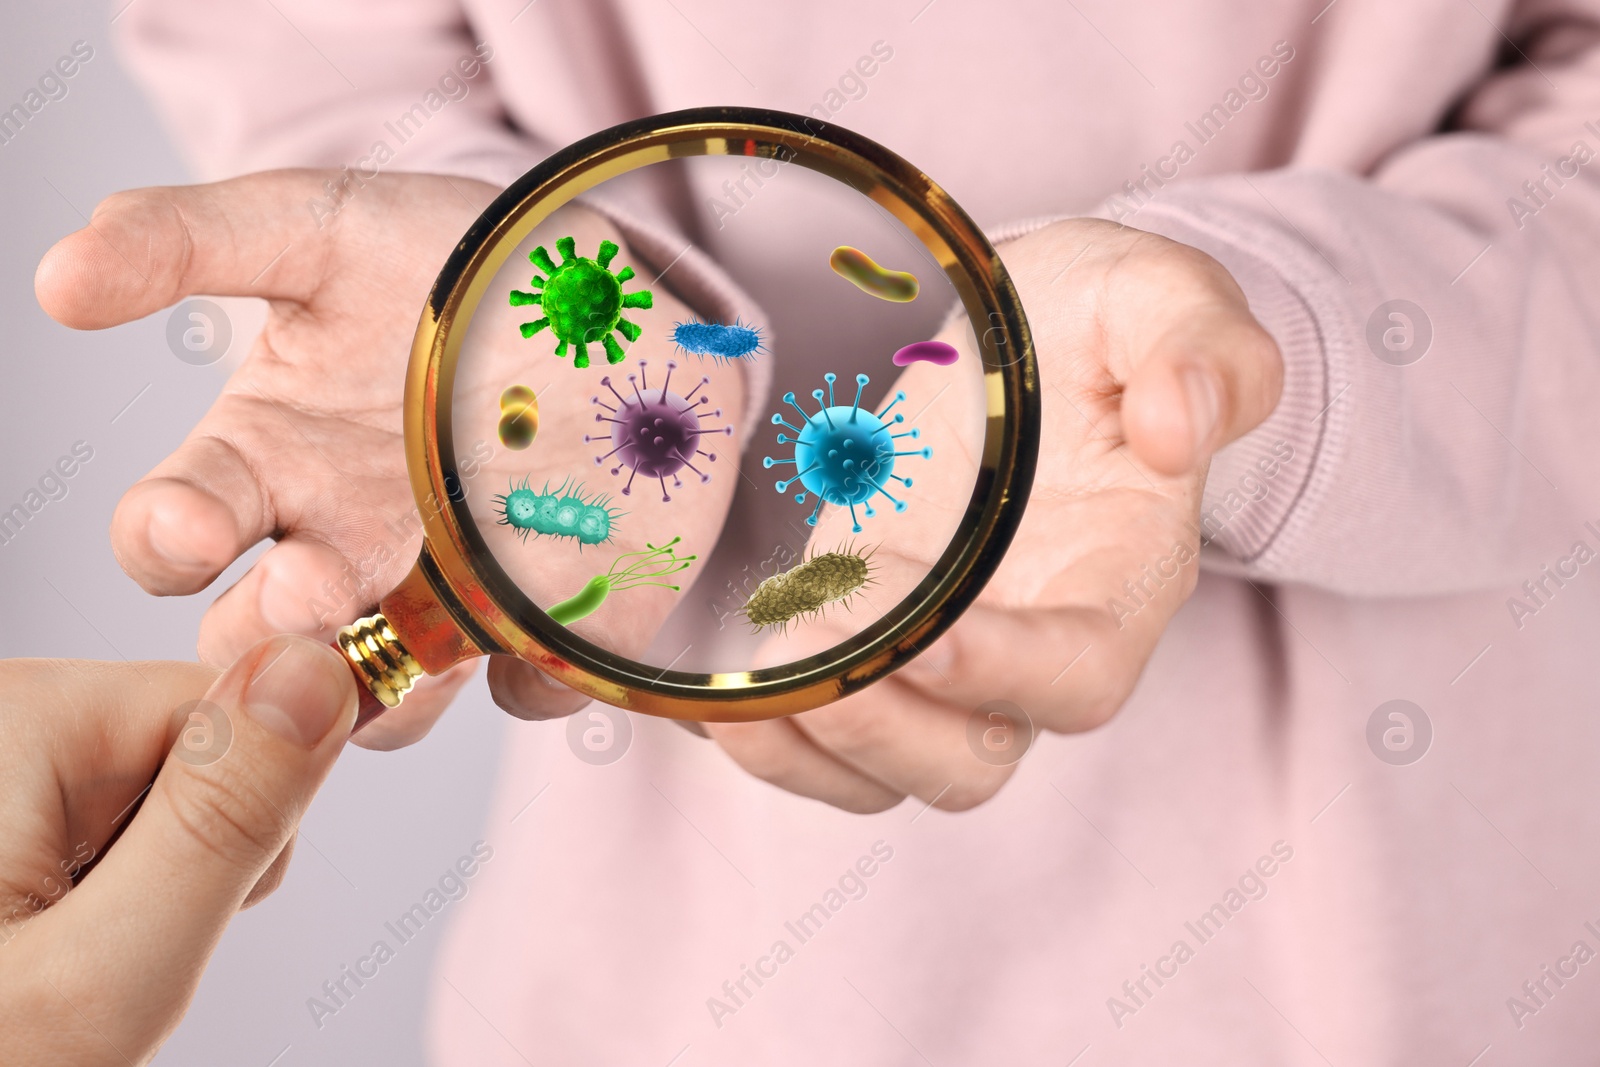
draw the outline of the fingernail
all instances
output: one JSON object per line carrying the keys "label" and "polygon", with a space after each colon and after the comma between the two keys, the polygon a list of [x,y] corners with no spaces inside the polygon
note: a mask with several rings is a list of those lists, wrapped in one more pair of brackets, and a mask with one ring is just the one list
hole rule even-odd
{"label": "fingernail", "polygon": [[280,637],[271,639],[244,691],[244,707],[251,717],[273,734],[310,749],[322,741],[342,717],[351,689],[347,668],[307,638]]}
{"label": "fingernail", "polygon": [[152,514],[147,527],[147,541],[153,552],[166,562],[174,566],[186,569],[200,567],[205,563],[186,544],[181,527],[172,517],[161,511],[157,511]]}
{"label": "fingernail", "polygon": [[1197,456],[1203,455],[1215,432],[1220,411],[1220,392],[1214,375],[1198,368],[1191,367],[1182,371],[1182,380],[1187,397]]}

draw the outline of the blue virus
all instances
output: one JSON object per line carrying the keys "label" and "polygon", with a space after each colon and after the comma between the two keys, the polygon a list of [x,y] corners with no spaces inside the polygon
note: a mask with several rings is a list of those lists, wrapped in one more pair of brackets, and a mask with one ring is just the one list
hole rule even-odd
{"label": "blue virus", "polygon": [[531,489],[528,478],[524,478],[520,484],[513,482],[506,494],[494,498],[500,524],[509,526],[525,541],[530,534],[573,538],[583,545],[602,544],[611,539],[614,524],[621,514],[608,506],[609,496],[585,496],[582,485],[572,485],[569,479],[553,490],[548,483],[539,491]]}
{"label": "blue virus", "polygon": [[[786,459],[763,458],[766,469],[779,464],[795,464],[798,474],[775,485],[779,492],[785,492],[795,480],[819,499],[807,522],[815,527],[823,503],[850,507],[854,532],[863,530],[854,510],[857,504],[863,504],[868,518],[877,514],[867,501],[880,493],[892,501],[896,512],[906,511],[906,503],[893,497],[885,488],[892,477],[910,488],[912,480],[893,473],[896,456],[931,458],[931,448],[896,451],[895,439],[921,437],[916,428],[893,434],[890,427],[905,421],[902,413],[889,418],[890,409],[907,398],[903,391],[897,391],[888,405],[878,414],[859,408],[862,391],[869,381],[867,374],[856,374],[857,392],[853,405],[835,405],[834,390],[837,374],[825,373],[827,401],[823,404],[824,390],[814,390],[811,395],[822,405],[820,411],[811,415],[799,406],[792,391],[782,398],[798,412],[805,423],[799,428],[787,422],[780,411],[771,421],[797,433],[798,438],[778,433],[778,444],[795,444],[794,457]],[[809,494],[805,490],[795,495],[796,502],[804,502]]]}
{"label": "blue virus", "polygon": [[719,362],[748,358],[765,351],[760,328],[737,321],[732,325],[694,320],[675,324],[672,338],[677,347],[682,351],[702,356],[710,356]]}

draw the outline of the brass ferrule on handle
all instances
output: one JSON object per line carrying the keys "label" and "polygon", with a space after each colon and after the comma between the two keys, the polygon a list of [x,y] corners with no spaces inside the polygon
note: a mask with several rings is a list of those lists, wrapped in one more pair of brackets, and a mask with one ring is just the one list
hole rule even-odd
{"label": "brass ferrule on handle", "polygon": [[380,612],[340,628],[333,642],[350,665],[361,688],[361,699],[355,729],[359,729],[383,711],[398,706],[424,670],[404,645],[384,614]]}

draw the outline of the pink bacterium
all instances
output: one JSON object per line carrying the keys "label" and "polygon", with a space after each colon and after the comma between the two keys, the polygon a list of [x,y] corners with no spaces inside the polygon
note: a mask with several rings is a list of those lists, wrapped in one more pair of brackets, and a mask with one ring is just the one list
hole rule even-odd
{"label": "pink bacterium", "polygon": [[942,366],[953,365],[959,359],[959,350],[945,342],[931,340],[913,343],[903,347],[894,353],[891,361],[898,366],[906,366],[918,362],[927,362]]}

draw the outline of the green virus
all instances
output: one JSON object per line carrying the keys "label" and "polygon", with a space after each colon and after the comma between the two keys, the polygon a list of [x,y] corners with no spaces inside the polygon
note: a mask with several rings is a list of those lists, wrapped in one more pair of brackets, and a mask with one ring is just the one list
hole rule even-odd
{"label": "green virus", "polygon": [[789,570],[764,578],[740,612],[757,628],[778,628],[786,632],[789,622],[809,619],[824,614],[827,605],[840,602],[849,610],[850,598],[871,581],[871,553],[859,553],[851,546],[842,546],[837,550],[813,555]]}
{"label": "green virus", "polygon": [[675,537],[662,546],[646,545],[647,549],[618,556],[607,572],[590,580],[577,595],[554,605],[546,612],[553,620],[563,625],[568,625],[596,611],[611,593],[641,586],[658,586],[677,591],[682,587],[662,580],[688,568],[697,556],[677,556],[673,549],[682,539]]}
{"label": "green virus", "polygon": [[630,266],[613,274],[608,266],[620,250],[617,244],[603,239],[594,260],[576,255],[574,237],[560,238],[555,245],[563,260],[558,267],[541,244],[528,257],[545,275],[535,275],[530,283],[536,292],[512,290],[508,297],[512,307],[540,304],[545,317],[520,325],[521,336],[528,339],[548,326],[559,341],[554,354],[565,359],[569,345],[575,346],[574,367],[585,368],[591,364],[585,346],[600,342],[611,365],[623,361],[625,353],[611,333],[620,332],[631,343],[640,337],[641,327],[621,316],[625,308],[653,308],[653,295],[648,289],[624,295],[621,285],[636,276]]}
{"label": "green virus", "polygon": [[511,526],[519,537],[526,541],[528,534],[575,538],[582,545],[594,545],[609,541],[616,520],[621,514],[608,506],[609,496],[593,496],[585,498],[582,485],[571,486],[567,480],[552,491],[548,483],[539,491],[533,491],[525,477],[520,484],[513,482],[506,494],[493,498],[500,516],[498,524]]}

